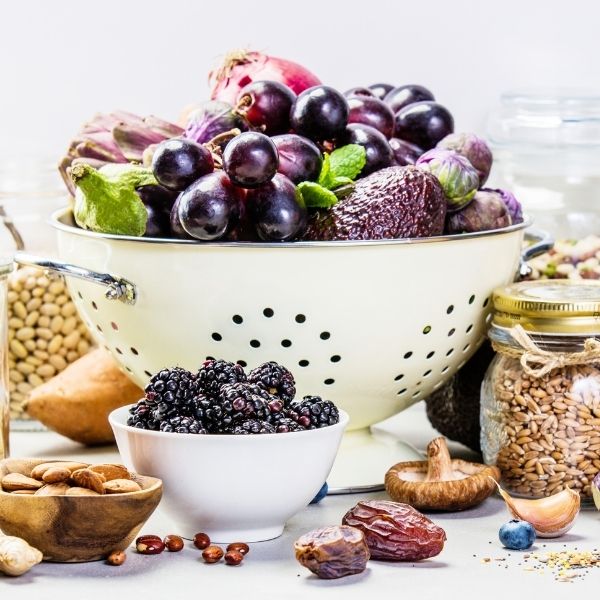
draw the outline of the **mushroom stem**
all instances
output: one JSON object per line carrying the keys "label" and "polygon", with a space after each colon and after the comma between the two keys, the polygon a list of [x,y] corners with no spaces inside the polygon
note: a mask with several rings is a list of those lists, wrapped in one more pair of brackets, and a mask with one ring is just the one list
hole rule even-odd
{"label": "mushroom stem", "polygon": [[426,482],[439,481],[449,481],[454,479],[453,474],[451,459],[446,442],[445,438],[441,436],[432,440],[427,446],[428,468],[427,475],[425,479]]}

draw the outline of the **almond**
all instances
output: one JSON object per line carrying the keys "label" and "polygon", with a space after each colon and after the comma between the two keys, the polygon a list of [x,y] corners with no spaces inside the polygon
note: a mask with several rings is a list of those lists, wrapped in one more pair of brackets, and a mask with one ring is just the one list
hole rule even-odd
{"label": "almond", "polygon": [[85,488],[81,487],[72,487],[67,490],[65,496],[99,496],[100,494],[90,489]]}
{"label": "almond", "polygon": [[68,469],[60,467],[52,467],[45,471],[42,477],[42,481],[48,484],[53,484],[58,483],[65,482],[69,479],[71,475],[71,471]]}
{"label": "almond", "polygon": [[32,490],[16,490],[11,492],[11,493],[17,495],[34,495],[36,491]]}
{"label": "almond", "polygon": [[105,477],[106,481],[109,481],[117,479],[124,479],[128,480],[131,479],[131,475],[127,468],[122,465],[118,464],[97,464],[89,467],[89,470],[102,474]]}
{"label": "almond", "polygon": [[52,461],[54,462],[43,463],[38,465],[33,469],[31,473],[31,477],[35,479],[42,479],[44,473],[48,470],[52,468],[59,468],[68,469],[72,473],[77,470],[89,467],[89,463],[74,462],[70,461]]}
{"label": "almond", "polygon": [[79,487],[90,489],[100,494],[104,494],[105,492],[103,486],[105,479],[104,475],[94,472],[87,468],[79,469],[72,473],[72,479],[77,485]]}
{"label": "almond", "polygon": [[36,490],[42,487],[42,483],[36,480],[19,473],[9,473],[2,478],[2,487],[4,491],[9,492],[20,490]]}
{"label": "almond", "polygon": [[104,483],[104,490],[109,494],[115,494],[136,492],[142,489],[136,482],[129,479],[116,479]]}
{"label": "almond", "polygon": [[41,496],[64,496],[70,488],[69,484],[62,482],[57,483],[52,483],[45,485],[36,491],[34,495]]}

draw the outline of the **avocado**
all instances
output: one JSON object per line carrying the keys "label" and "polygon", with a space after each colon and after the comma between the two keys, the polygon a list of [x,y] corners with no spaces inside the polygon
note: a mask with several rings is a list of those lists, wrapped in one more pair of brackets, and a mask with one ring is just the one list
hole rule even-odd
{"label": "avocado", "polygon": [[429,420],[435,429],[448,438],[461,443],[475,451],[480,452],[480,393],[481,385],[488,367],[494,356],[494,352],[489,341],[486,340],[469,361],[451,378],[449,382],[430,395],[426,400],[426,412]]}
{"label": "avocado", "polygon": [[312,215],[304,236],[305,240],[364,240],[435,236],[443,232],[446,210],[446,201],[444,193],[438,181],[434,176],[411,165],[405,167],[395,166],[382,169],[356,182],[352,192],[329,209],[317,211]]}

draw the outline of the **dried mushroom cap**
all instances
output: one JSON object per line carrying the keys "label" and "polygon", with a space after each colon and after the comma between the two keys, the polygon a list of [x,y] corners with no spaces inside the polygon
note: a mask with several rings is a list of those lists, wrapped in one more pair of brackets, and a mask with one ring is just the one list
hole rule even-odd
{"label": "dried mushroom cap", "polygon": [[450,458],[445,438],[439,437],[429,443],[427,449],[427,461],[414,461],[399,463],[388,470],[385,477],[385,487],[392,500],[409,504],[420,510],[442,510],[451,511],[462,510],[477,505],[492,494],[495,489],[495,481],[499,481],[500,473],[497,467]]}

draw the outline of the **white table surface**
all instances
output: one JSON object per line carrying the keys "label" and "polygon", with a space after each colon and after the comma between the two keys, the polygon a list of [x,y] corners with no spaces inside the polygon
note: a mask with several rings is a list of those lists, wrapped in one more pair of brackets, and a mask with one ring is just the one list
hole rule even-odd
{"label": "white table surface", "polygon": [[[332,581],[320,580],[295,561],[292,542],[303,533],[314,528],[339,523],[344,513],[361,498],[386,498],[384,492],[367,495],[328,496],[320,504],[308,507],[288,522],[284,534],[276,540],[254,544],[241,567],[229,567],[222,563],[206,565],[190,542],[181,553],[142,556],[130,548],[125,565],[113,568],[100,562],[77,564],[42,563],[20,578],[0,577],[0,597],[7,600],[49,598],[58,600],[108,598],[110,593],[121,599],[210,599],[242,600],[250,598],[278,599],[297,598],[359,599],[398,598],[410,600],[506,598],[556,598],[597,596],[600,568],[570,582],[558,582],[550,571],[527,571],[522,563],[525,554],[503,549],[497,538],[498,527],[509,518],[503,502],[494,496],[478,507],[462,513],[429,515],[434,521],[446,530],[448,541],[439,557],[417,563],[388,563],[371,561],[365,573]],[[11,456],[76,457],[94,462],[118,461],[116,447],[86,449],[52,433],[16,433],[11,437]],[[600,517],[597,511],[588,509],[581,513],[574,527],[567,535],[555,540],[538,540],[530,552],[562,551],[567,549],[590,550],[600,547]],[[421,448],[435,435],[424,414],[423,405],[419,404],[406,411],[395,421],[394,428],[406,440]],[[159,507],[141,532],[162,535],[176,533]],[[452,444],[451,449],[460,451],[460,447]]]}

